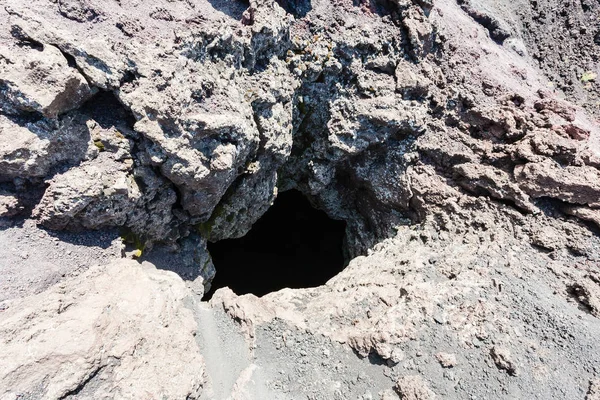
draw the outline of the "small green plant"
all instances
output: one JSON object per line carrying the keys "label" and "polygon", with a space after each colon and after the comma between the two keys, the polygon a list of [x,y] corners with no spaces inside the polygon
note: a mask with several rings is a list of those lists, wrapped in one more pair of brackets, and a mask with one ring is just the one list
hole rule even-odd
{"label": "small green plant", "polygon": [[125,243],[133,245],[135,249],[132,254],[135,259],[141,257],[145,249],[145,241],[138,235],[129,229],[124,228],[121,234],[121,240]]}
{"label": "small green plant", "polygon": [[210,220],[203,223],[198,223],[195,227],[200,235],[205,238],[209,237],[213,227],[213,223]]}
{"label": "small green plant", "polygon": [[580,79],[582,83],[588,83],[596,80],[597,76],[597,74],[591,71],[586,71],[588,72],[584,72]]}
{"label": "small green plant", "polygon": [[197,230],[203,237],[208,238],[212,231],[214,225],[217,219],[225,213],[225,208],[223,204],[218,204],[215,208],[210,218],[206,221],[202,223],[197,224],[196,227]]}
{"label": "small green plant", "polygon": [[105,147],[101,140],[98,139],[93,141],[94,145],[99,149],[100,152],[105,151]]}

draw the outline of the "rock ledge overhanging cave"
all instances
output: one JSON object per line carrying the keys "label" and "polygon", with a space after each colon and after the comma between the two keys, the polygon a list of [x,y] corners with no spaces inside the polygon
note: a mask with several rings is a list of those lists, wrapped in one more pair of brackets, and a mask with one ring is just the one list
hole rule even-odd
{"label": "rock ledge overhanging cave", "polygon": [[207,244],[217,272],[210,291],[205,298],[210,298],[217,289],[228,286],[238,295],[250,293],[260,296],[284,288],[304,288],[320,286],[344,269],[346,264],[344,254],[345,222],[330,219],[325,212],[314,209],[307,200],[299,191],[292,190],[280,193],[270,208],[244,237],[237,239],[229,239]]}

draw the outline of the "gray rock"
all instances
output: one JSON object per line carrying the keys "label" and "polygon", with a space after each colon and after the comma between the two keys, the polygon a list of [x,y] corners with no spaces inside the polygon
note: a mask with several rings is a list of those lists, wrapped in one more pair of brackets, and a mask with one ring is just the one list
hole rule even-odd
{"label": "gray rock", "polygon": [[51,45],[43,45],[41,50],[24,47],[19,51],[10,51],[3,50],[0,54],[0,111],[11,114],[19,114],[19,112],[37,112],[46,117],[53,118],[68,111],[78,108],[94,93],[83,76],[79,73],[75,67],[69,65],[67,60],[61,53],[59,49]]}
{"label": "gray rock", "polygon": [[96,150],[92,142],[88,127],[82,119],[72,115],[67,115],[55,121],[43,120],[31,121],[17,117],[10,117],[0,114],[0,181],[6,182],[18,179],[41,179],[60,167],[72,166],[92,156]]}
{"label": "gray rock", "polygon": [[513,359],[510,352],[507,348],[494,346],[491,350],[490,354],[494,362],[498,368],[506,371],[510,375],[518,375],[518,368]]}
{"label": "gray rock", "polygon": [[0,190],[0,217],[9,217],[13,216],[17,214],[22,210],[22,206],[20,203],[18,198],[13,194]]}

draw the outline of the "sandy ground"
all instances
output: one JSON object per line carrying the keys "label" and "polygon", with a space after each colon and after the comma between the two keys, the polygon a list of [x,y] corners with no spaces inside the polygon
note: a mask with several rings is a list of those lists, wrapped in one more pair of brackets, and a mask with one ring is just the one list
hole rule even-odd
{"label": "sandy ground", "polygon": [[12,299],[39,293],[66,277],[74,276],[94,265],[106,264],[109,260],[121,257],[121,241],[117,231],[109,231],[87,232],[83,234],[50,231],[39,228],[32,220],[21,220],[15,223],[0,226],[0,308],[3,302]]}

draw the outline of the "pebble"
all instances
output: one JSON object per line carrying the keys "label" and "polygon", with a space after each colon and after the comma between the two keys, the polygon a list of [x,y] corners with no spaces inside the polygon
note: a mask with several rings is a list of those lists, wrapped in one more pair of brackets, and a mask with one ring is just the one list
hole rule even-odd
{"label": "pebble", "polygon": [[439,313],[435,313],[433,316],[434,321],[439,324],[445,324],[447,321],[445,314],[443,313],[437,312]]}

